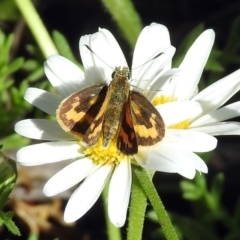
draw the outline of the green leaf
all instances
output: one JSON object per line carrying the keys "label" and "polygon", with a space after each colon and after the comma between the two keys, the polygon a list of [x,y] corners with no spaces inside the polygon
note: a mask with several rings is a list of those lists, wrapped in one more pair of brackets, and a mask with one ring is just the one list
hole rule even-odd
{"label": "green leaf", "polygon": [[19,230],[17,226],[15,224],[11,218],[12,218],[13,214],[11,211],[9,211],[5,213],[3,212],[0,213],[0,218],[2,218],[4,224],[12,234],[19,236],[21,235]]}
{"label": "green leaf", "polygon": [[185,199],[192,200],[196,200],[202,197],[203,193],[195,184],[189,181],[183,180],[182,182],[181,180],[180,186],[183,192],[183,196]]}
{"label": "green leaf", "polygon": [[2,58],[1,57],[2,63],[6,65],[9,62],[10,54],[11,47],[13,43],[13,34],[9,34],[9,35],[5,37],[5,40],[2,46],[1,52]]}
{"label": "green leaf", "polygon": [[[8,200],[8,196],[9,196],[14,186],[14,184],[8,184],[4,189],[1,185],[0,190],[0,210],[4,208],[3,207],[7,201]],[[1,183],[2,185],[2,182]]]}
{"label": "green leaf", "polygon": [[8,64],[10,54],[10,50],[13,42],[13,34],[9,34],[7,37],[0,29],[0,53],[1,51],[0,58],[0,72],[1,72],[3,67]]}
{"label": "green leaf", "polygon": [[7,66],[1,74],[7,76],[13,73],[19,69],[20,69],[23,64],[24,60],[23,58],[18,58],[16,59]]}
{"label": "green leaf", "polygon": [[183,192],[183,197],[186,199],[193,201],[203,198],[207,192],[206,182],[205,177],[205,175],[196,174],[196,175],[193,181],[187,180],[183,180],[180,182],[180,186]]}
{"label": "green leaf", "polygon": [[42,66],[38,66],[40,67],[36,68],[33,72],[28,75],[28,77],[23,81],[33,82],[37,81],[43,77],[44,75],[44,70]]}
{"label": "green leaf", "polygon": [[8,158],[5,156],[0,152],[0,189],[3,188],[5,188],[8,184],[15,183],[17,176],[16,161],[12,160],[13,159]]}
{"label": "green leaf", "polygon": [[76,64],[81,68],[83,69],[83,67],[76,59],[73,54],[71,50],[71,48],[67,40],[64,35],[60,33],[61,32],[55,30],[54,32],[53,30],[53,40],[60,54]]}
{"label": "green leaf", "polygon": [[7,21],[12,20],[10,21],[17,20],[19,18],[19,14],[16,8],[16,5],[14,1],[12,0],[1,0],[0,3],[0,20],[3,21]]}
{"label": "green leaf", "polygon": [[26,138],[23,137],[16,133],[12,133],[14,134],[9,135],[4,138],[0,139],[0,143],[3,143],[4,145],[4,149],[5,151],[9,149],[12,149],[13,147],[13,146],[17,149],[18,149],[25,146],[29,145],[30,141],[30,139]]}
{"label": "green leaf", "polygon": [[205,195],[206,203],[209,209],[211,209],[211,211],[216,213],[217,215],[220,213],[219,210],[221,207],[221,197],[223,189],[224,179],[225,179],[223,174],[222,173],[218,173],[214,178],[211,184],[210,191],[208,191]]}
{"label": "green leaf", "polygon": [[220,59],[223,53],[220,51],[214,48],[215,49],[212,49],[211,53],[205,66],[205,69],[213,72],[223,72],[225,70],[221,63],[220,64]]}
{"label": "green leaf", "polygon": [[207,70],[215,72],[224,72],[225,70],[221,64],[217,61],[213,59],[209,58],[207,64],[205,66],[205,70]]}
{"label": "green leaf", "polygon": [[39,67],[39,63],[35,60],[33,59],[29,59],[25,61],[22,67],[23,70],[28,71],[32,71]]}
{"label": "green leaf", "polygon": [[142,26],[141,20],[139,15],[134,6],[132,1],[130,0],[102,0],[102,2],[105,7],[109,12],[112,17],[116,22],[123,35],[130,45],[132,49],[133,49],[136,43],[138,37],[143,27]]}
{"label": "green leaf", "polygon": [[36,234],[32,233],[28,238],[27,240],[38,240],[39,238],[40,237]]}
{"label": "green leaf", "polygon": [[223,173],[218,173],[214,178],[212,182],[211,189],[212,194],[219,198],[220,198],[220,197],[222,194],[224,187],[223,185],[224,183],[225,178]]}
{"label": "green leaf", "polygon": [[4,81],[1,82],[0,87],[0,92],[2,95],[0,96],[1,100],[1,103],[5,102],[3,103],[5,103],[9,100],[7,96],[6,98],[7,95],[6,92],[3,92],[9,89],[13,84],[14,83],[13,80],[9,79],[8,78],[6,82],[4,78]]}

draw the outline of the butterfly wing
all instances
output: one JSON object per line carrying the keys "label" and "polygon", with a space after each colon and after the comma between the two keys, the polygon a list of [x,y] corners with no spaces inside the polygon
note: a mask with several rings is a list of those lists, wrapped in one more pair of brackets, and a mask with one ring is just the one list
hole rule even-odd
{"label": "butterfly wing", "polygon": [[128,97],[128,101],[124,104],[123,111],[122,119],[121,123],[117,140],[117,147],[123,154],[128,155],[133,155],[137,153],[138,149],[138,145],[136,136],[132,120],[132,118],[130,106],[130,100]]}
{"label": "butterfly wing", "polygon": [[94,146],[97,142],[99,138],[103,128],[103,122],[107,106],[108,106],[109,100],[107,95],[108,87],[106,90],[105,97],[103,100],[103,101],[100,108],[98,108],[98,111],[96,115],[92,121],[84,136],[83,137],[82,142],[85,147]]}
{"label": "butterfly wing", "polygon": [[162,140],[165,134],[165,128],[163,120],[161,116],[154,106],[140,93],[135,91],[131,91],[130,94],[131,111],[132,121],[136,136],[137,140],[138,146],[151,146]]}
{"label": "butterfly wing", "polygon": [[95,85],[91,86],[73,94],[69,97],[63,100],[57,110],[56,115],[58,121],[61,126],[66,132],[70,132],[80,138],[82,138],[85,134],[89,128],[91,124],[98,114],[100,110],[105,99],[107,90],[107,86],[102,84],[98,84],[100,85]]}

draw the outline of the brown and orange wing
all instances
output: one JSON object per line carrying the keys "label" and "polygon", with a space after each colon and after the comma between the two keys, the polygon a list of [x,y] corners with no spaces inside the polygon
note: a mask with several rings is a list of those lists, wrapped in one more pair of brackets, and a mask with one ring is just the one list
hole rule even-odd
{"label": "brown and orange wing", "polygon": [[103,126],[103,122],[106,110],[109,100],[106,92],[104,100],[101,106],[98,110],[97,114],[93,120],[92,121],[84,136],[83,137],[82,141],[85,147],[90,146],[94,146],[97,142],[102,132]]}
{"label": "brown and orange wing", "polygon": [[121,123],[117,140],[117,147],[123,154],[128,155],[133,155],[137,153],[138,151],[138,147],[137,140],[133,124],[130,106],[130,99],[128,99],[128,101],[124,104],[123,111],[122,119]]}
{"label": "brown and orange wing", "polygon": [[102,84],[97,85],[93,85],[73,94],[69,97],[63,100],[59,106],[57,110],[56,115],[58,121],[60,125],[65,131],[73,134],[80,138],[83,138],[92,123],[98,114],[102,106],[106,96],[107,90],[107,86]]}
{"label": "brown and orange wing", "polygon": [[154,106],[140,93],[135,91],[131,91],[130,93],[131,113],[132,118],[132,122],[135,132],[137,140],[138,146],[151,146],[162,140],[165,134],[165,128],[163,120],[161,116]]}

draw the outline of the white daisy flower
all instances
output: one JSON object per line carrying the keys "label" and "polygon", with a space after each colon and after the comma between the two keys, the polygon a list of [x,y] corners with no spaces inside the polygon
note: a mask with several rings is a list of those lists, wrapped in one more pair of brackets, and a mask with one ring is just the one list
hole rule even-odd
{"label": "white daisy flower", "polygon": [[[165,172],[178,173],[188,178],[193,178],[196,170],[207,173],[207,165],[193,152],[203,152],[210,151],[216,147],[217,139],[207,134],[190,130],[168,128],[174,124],[184,121],[194,115],[203,113],[199,103],[188,101],[184,102],[176,102],[159,105],[156,109],[161,115],[164,122],[165,133],[162,140],[153,146],[149,147],[139,147],[136,155],[127,155],[118,150],[115,139],[111,142],[109,148],[103,149],[100,138],[96,146],[84,147],[81,140],[64,131],[57,121],[38,119],[29,119],[18,122],[15,127],[17,133],[29,138],[49,141],[21,148],[17,154],[17,161],[23,165],[30,166],[65,161],[69,161],[69,165],[52,177],[46,184],[43,191],[46,196],[53,196],[70,188],[82,182],[76,189],[70,198],[65,210],[64,216],[65,222],[72,222],[83,216],[97,200],[108,180],[110,181],[108,197],[108,211],[111,222],[117,227],[123,226],[125,222],[132,181],[131,165],[133,161],[146,168]],[[80,40],[80,51],[85,73],[68,60],[58,55],[51,56],[46,62],[44,67],[46,75],[59,94],[58,95],[34,88],[29,88],[25,94],[25,99],[32,104],[48,114],[55,116],[58,108],[63,99],[89,86],[97,84],[107,84],[111,82],[113,69],[118,66],[126,67],[127,63],[118,43],[109,31],[105,29],[101,29],[95,34],[83,36]],[[152,24],[143,29],[138,39],[134,53],[130,83],[133,90],[140,91],[147,90],[145,96],[150,100],[153,92],[159,91],[178,71],[171,68],[171,59],[175,50],[170,44],[168,29],[161,24]],[[151,136],[150,130],[145,125],[146,131],[142,133]]]}
{"label": "white daisy flower", "polygon": [[180,70],[178,74],[171,79],[163,88],[161,92],[153,95],[155,106],[159,103],[163,103],[162,99],[163,97],[169,101],[194,101],[200,103],[203,111],[201,113],[193,114],[191,118],[181,123],[181,128],[186,128],[210,134],[215,136],[220,135],[240,135],[240,123],[232,121],[225,122],[225,120],[240,116],[240,101],[232,103],[223,107],[222,107],[240,88],[240,69],[225,77],[217,81],[200,92],[198,94],[198,88],[197,86],[200,80],[201,75],[210,53],[215,39],[215,34],[213,30],[210,29],[203,32],[196,40],[190,48],[178,69]]}

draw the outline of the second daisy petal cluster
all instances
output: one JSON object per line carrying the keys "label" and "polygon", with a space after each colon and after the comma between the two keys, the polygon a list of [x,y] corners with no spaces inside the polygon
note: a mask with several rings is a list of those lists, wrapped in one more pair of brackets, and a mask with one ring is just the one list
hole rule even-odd
{"label": "second daisy petal cluster", "polygon": [[[147,100],[153,104],[163,120],[165,132],[162,140],[151,146],[138,148],[138,152],[133,155],[126,155],[119,152],[114,142],[106,149],[102,149],[102,145],[90,147],[84,146],[78,138],[62,129],[58,121],[39,119],[29,119],[18,122],[15,127],[16,132],[28,138],[41,140],[47,142],[31,145],[20,149],[17,154],[17,161],[23,165],[29,166],[52,163],[62,161],[69,161],[68,165],[50,179],[46,184],[43,191],[46,196],[53,196],[70,188],[76,186],[75,190],[69,200],[65,210],[64,218],[66,222],[73,222],[83,216],[93,205],[97,200],[106,184],[109,180],[108,211],[111,222],[117,227],[121,227],[125,223],[131,188],[132,180],[131,165],[133,161],[146,169],[179,174],[190,179],[195,176],[196,171],[207,173],[208,169],[205,163],[195,152],[205,152],[213,150],[217,144],[217,139],[211,135],[224,134],[224,130],[228,129],[228,134],[235,124],[221,123],[219,122],[235,116],[239,104],[227,106],[221,109],[218,108],[240,88],[239,71],[223,79],[194,96],[196,88],[214,40],[214,34],[212,30],[205,31],[196,41],[189,51],[179,69],[171,69],[171,62],[175,49],[171,44],[168,30],[165,26],[154,23],[143,29],[138,38],[134,52],[129,83],[131,90],[140,92]],[[113,71],[117,67],[128,67],[126,60],[117,42],[111,33],[105,29],[101,29],[96,33],[81,37],[79,47],[85,72],[64,57],[57,55],[50,56],[43,66],[47,77],[58,94],[54,94],[37,88],[29,88],[26,92],[24,97],[27,101],[48,114],[56,117],[56,112],[63,100],[84,89],[99,84],[109,86],[112,80]],[[193,64],[193,57],[198,50],[201,54],[197,62]],[[233,112],[227,116],[222,118],[222,113],[231,111]],[[226,83],[231,81],[231,87],[225,88]],[[223,127],[219,130],[215,127],[220,125]],[[217,93],[217,89],[224,89]],[[69,111],[74,107],[70,105]]]}

